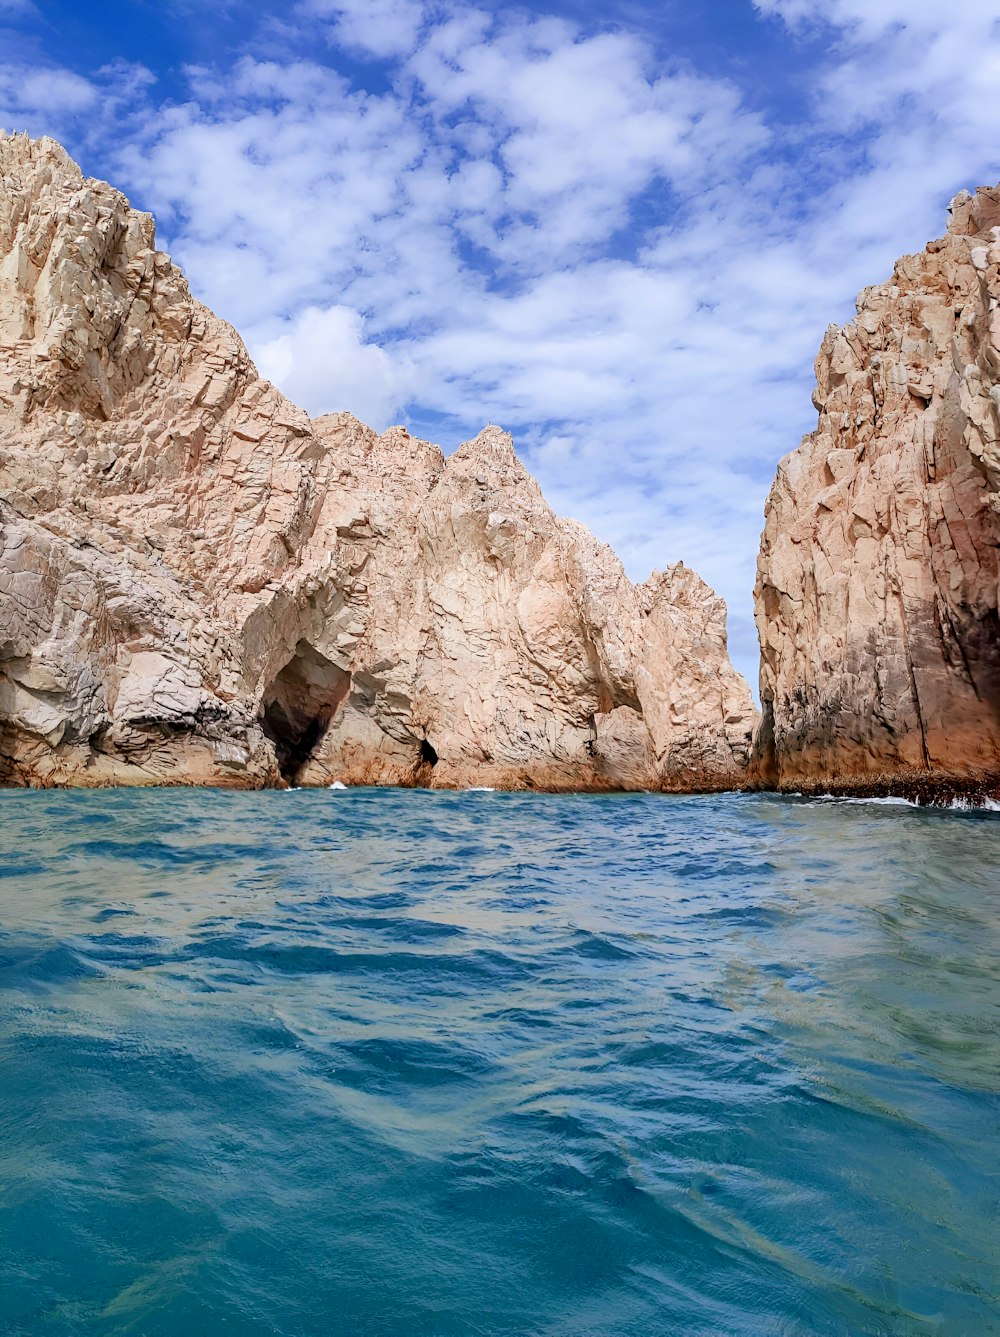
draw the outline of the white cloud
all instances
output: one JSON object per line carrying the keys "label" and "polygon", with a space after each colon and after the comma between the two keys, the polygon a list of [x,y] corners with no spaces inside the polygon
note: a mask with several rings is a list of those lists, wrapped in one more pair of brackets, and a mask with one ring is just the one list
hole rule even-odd
{"label": "white cloud", "polygon": [[760,145],[765,134],[759,118],[740,107],[737,92],[726,83],[675,71],[656,73],[649,51],[636,36],[616,32],[583,38],[570,24],[553,20],[490,20],[479,10],[462,10],[435,28],[406,66],[436,118],[462,113],[483,131],[479,154],[490,152],[506,178],[493,248],[499,259],[522,265],[543,251],[565,264],[568,251],[598,244],[628,223],[629,202],[655,181],[692,183]]}
{"label": "white cloud", "polygon": [[306,17],[323,18],[333,20],[330,36],[335,43],[380,58],[403,55],[414,48],[422,24],[423,6],[416,0],[306,0],[298,8],[298,13]]}
{"label": "white cloud", "polygon": [[98,91],[93,83],[69,70],[58,68],[36,68],[20,63],[0,63],[0,124],[18,128],[33,128],[40,120],[59,123],[67,114],[74,115],[90,109],[98,100]]}
{"label": "white cloud", "polygon": [[24,59],[3,61],[0,57],[0,126],[9,130],[24,130],[36,135],[50,135],[74,144],[92,142],[106,133],[110,125],[120,118],[124,127],[132,118],[132,107],[143,103],[146,91],[155,79],[146,67],[120,60],[101,68],[88,78],[63,67],[32,64]]}
{"label": "white cloud", "polygon": [[[894,119],[904,137],[918,127],[935,123],[942,132],[960,136],[970,131],[984,137],[995,131],[996,93],[1000,76],[1000,4],[989,0],[871,0],[755,0],[759,12],[780,15],[795,33],[832,29],[836,36],[834,57],[818,82],[816,112],[826,123],[848,133],[868,121],[885,130]],[[925,152],[934,152],[934,144],[924,143]]]}
{"label": "white cloud", "polygon": [[170,233],[176,256],[200,279],[200,295],[241,327],[288,316],[307,304],[334,305],[359,274],[392,269],[391,221],[407,203],[406,178],[428,153],[418,132],[393,98],[354,93],[338,74],[311,61],[277,62],[245,59],[225,73],[198,68],[190,71],[194,100],[158,113],[138,138],[122,146],[114,167],[136,187]]}
{"label": "white cloud", "polygon": [[380,432],[396,421],[411,392],[412,368],[406,358],[395,358],[376,345],[364,341],[362,316],[345,306],[335,306],[324,310],[310,306],[298,313],[285,332],[258,344],[250,339],[250,349],[262,374],[280,386],[285,394],[314,416],[347,409]]}
{"label": "white cloud", "polygon": [[895,30],[908,29],[926,34],[944,31],[953,26],[968,23],[990,26],[999,17],[990,0],[952,0],[945,6],[938,0],[755,0],[755,6],[760,13],[780,15],[790,26],[825,25],[840,28],[853,40],[870,44]]}

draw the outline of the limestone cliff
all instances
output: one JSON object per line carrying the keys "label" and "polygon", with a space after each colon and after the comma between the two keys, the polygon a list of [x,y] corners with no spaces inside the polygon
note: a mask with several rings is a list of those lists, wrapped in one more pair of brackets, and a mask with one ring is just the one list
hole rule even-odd
{"label": "limestone cliff", "polygon": [[1000,542],[1000,187],[961,195],[952,204],[948,235],[897,263],[891,282],[862,291],[853,323],[828,330],[816,363],[819,427],[781,464],[768,501],[756,590],[756,615],[762,651],[761,688],[763,719],[754,747],[754,774],[764,786],[872,791],[894,789],[929,795],[965,790],[996,794],[1000,777],[1000,626],[998,622],[998,546]]}
{"label": "limestone cliff", "polygon": [[153,222],[105,183],[87,179],[54,141],[0,136],[0,782],[22,784],[358,782],[558,788],[716,788],[742,779],[754,718],[749,690],[727,661],[724,606],[694,574],[679,566],[635,588],[612,552],[577,524],[555,517],[502,431],[490,427],[450,457],[396,427],[380,437],[345,413],[312,421],[258,376],[237,334],[192,297],[181,273],[155,245]]}

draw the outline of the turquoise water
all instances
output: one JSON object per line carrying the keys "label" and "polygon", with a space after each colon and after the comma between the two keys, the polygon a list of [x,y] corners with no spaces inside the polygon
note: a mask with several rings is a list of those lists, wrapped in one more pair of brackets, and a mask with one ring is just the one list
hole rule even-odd
{"label": "turquoise water", "polygon": [[996,1327],[996,1133],[994,1013],[1000,818],[774,797],[550,796],[362,790],[249,794],[165,790],[0,794],[0,1332],[8,1334],[558,1334],[569,1337],[681,1334],[986,1334]]}

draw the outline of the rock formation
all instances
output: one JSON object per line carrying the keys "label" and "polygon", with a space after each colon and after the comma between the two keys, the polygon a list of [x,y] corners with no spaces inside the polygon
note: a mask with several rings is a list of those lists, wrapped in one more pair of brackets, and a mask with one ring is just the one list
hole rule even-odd
{"label": "rock formation", "polygon": [[756,615],[762,651],[762,723],[755,742],[753,768],[758,783],[768,787],[873,792],[891,789],[930,797],[957,791],[996,793],[1000,779],[1000,625],[998,621],[998,546],[1000,542],[1000,187],[958,196],[952,204],[948,235],[897,263],[891,282],[862,291],[855,320],[844,329],[829,328],[816,363],[819,426],[780,466],[768,500],[756,591]]}
{"label": "rock formation", "polygon": [[556,788],[719,788],[742,779],[754,718],[749,692],[726,658],[724,605],[694,574],[679,565],[635,588],[612,552],[578,524],[556,518],[501,430],[490,427],[449,457],[397,427],[379,436],[345,413],[312,421],[259,377],[236,333],[191,297],[182,274],[155,245],[153,222],[106,184],[87,179],[54,141],[0,136],[0,782],[17,784],[207,783],[250,787],[278,783],[387,783]]}

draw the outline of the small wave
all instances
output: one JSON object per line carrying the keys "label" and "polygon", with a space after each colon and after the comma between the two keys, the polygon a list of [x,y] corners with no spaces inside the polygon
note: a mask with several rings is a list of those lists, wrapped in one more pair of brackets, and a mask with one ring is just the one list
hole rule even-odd
{"label": "small wave", "polygon": [[840,796],[831,794],[815,795],[815,802],[855,805],[897,806],[915,809],[933,809],[966,812],[1000,812],[1000,802],[990,798],[956,797],[946,803],[923,803],[897,795],[873,796]]}
{"label": "small wave", "polygon": [[[0,872],[19,865],[31,882],[0,878],[0,1106],[18,1180],[0,1214],[6,1233],[0,1331],[141,1330],[323,1332],[334,1312],[343,1332],[764,1333],[802,1330],[911,1332],[989,1330],[989,1200],[972,1188],[989,1175],[993,1110],[986,1094],[988,925],[1000,840],[996,801],[984,812],[884,812],[838,813],[835,799],[501,795],[501,802],[463,804],[450,791],[378,789],[339,783],[352,797],[282,806],[268,793],[161,790],[0,793]],[[112,822],[79,825],[92,812]]]}
{"label": "small wave", "polygon": [[335,780],[330,784],[329,789],[332,790],[345,790],[349,787],[340,780]]}
{"label": "small wave", "polygon": [[467,788],[464,792],[472,793],[475,792],[486,792],[491,793],[496,792],[495,787],[485,786],[472,786]]}
{"label": "small wave", "polygon": [[857,796],[850,797],[825,794],[817,796],[817,801],[824,802],[834,802],[846,805],[867,805],[921,807],[919,803],[901,796],[875,796],[871,797]]}
{"label": "small wave", "polygon": [[22,862],[14,861],[0,866],[0,878],[9,878],[39,876],[48,871],[46,863],[35,860],[29,860]]}

